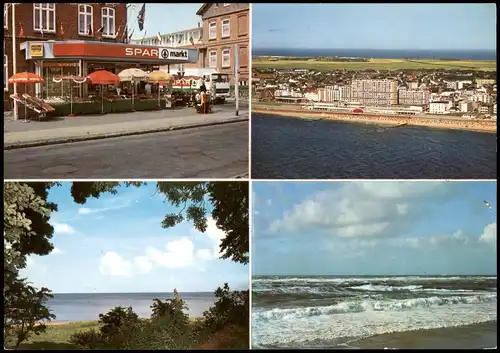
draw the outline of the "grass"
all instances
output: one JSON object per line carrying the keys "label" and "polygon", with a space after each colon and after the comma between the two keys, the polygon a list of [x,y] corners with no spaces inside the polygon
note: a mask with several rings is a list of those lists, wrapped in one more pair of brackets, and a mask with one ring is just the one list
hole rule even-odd
{"label": "grass", "polygon": [[74,344],[69,343],[70,336],[76,332],[89,330],[93,328],[98,329],[99,325],[97,321],[84,321],[80,322],[60,323],[55,323],[47,325],[46,332],[38,336],[32,335],[30,339],[20,345],[19,349],[36,350],[54,350],[77,349]]}
{"label": "grass", "polygon": [[[46,332],[38,336],[33,335],[25,342],[20,345],[19,349],[36,350],[74,350],[78,349],[75,345],[69,342],[70,336],[75,333],[81,331],[86,331],[92,329],[99,329],[100,325],[97,321],[80,321],[82,322],[54,323],[47,325]],[[199,323],[203,318],[190,317],[191,324]],[[149,319],[140,319],[144,321]]]}
{"label": "grass", "polygon": [[496,71],[496,61],[453,61],[422,59],[413,60],[399,59],[372,59],[368,62],[334,62],[318,61],[313,59],[305,60],[286,60],[270,61],[268,57],[254,57],[252,63],[252,67],[256,68],[293,69],[313,69],[322,71],[335,70],[398,70],[405,69],[409,70],[414,69],[445,69],[468,70],[475,70]]}

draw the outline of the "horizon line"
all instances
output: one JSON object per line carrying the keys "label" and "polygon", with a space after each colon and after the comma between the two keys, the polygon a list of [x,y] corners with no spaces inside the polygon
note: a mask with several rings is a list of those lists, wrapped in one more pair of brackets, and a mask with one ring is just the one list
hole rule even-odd
{"label": "horizon line", "polygon": [[[57,294],[171,294],[174,292],[152,292],[146,291],[148,292],[53,292],[51,293],[52,295]],[[187,293],[193,294],[194,293],[199,293],[208,294],[206,293],[214,294],[216,290],[212,290],[214,291],[176,291],[180,294]],[[243,289],[231,290],[232,291],[237,291],[248,290],[248,287],[247,289]]]}
{"label": "horizon line", "polygon": [[341,277],[369,276],[384,276],[389,277],[412,276],[426,277],[435,276],[444,276],[448,277],[455,276],[470,276],[468,277],[474,276],[497,277],[497,274],[367,274],[345,275],[347,274],[341,275],[319,274],[303,274],[305,275],[299,274],[252,274],[252,277],[257,276],[302,276],[300,277],[306,276]]}
{"label": "horizon line", "polygon": [[295,49],[308,50],[323,50],[327,49],[332,50],[330,49],[341,50],[423,50],[423,51],[427,50],[450,51],[465,51],[463,50],[472,51],[495,51],[496,53],[496,48],[489,48],[491,49],[483,48],[476,48],[472,49],[464,48],[457,49],[447,48],[350,48],[328,47],[317,47],[313,48],[295,47],[259,47],[253,46],[251,50],[276,49],[292,49],[297,50]]}

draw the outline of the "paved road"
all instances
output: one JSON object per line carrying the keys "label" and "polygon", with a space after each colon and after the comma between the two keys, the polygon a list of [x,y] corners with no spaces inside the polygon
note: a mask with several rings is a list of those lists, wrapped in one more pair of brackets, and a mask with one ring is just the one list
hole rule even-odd
{"label": "paved road", "polygon": [[118,138],[12,150],[4,152],[4,161],[5,179],[65,179],[86,178],[90,179],[105,178],[131,179],[136,178],[231,178],[248,172],[248,122],[239,122],[224,125]]}

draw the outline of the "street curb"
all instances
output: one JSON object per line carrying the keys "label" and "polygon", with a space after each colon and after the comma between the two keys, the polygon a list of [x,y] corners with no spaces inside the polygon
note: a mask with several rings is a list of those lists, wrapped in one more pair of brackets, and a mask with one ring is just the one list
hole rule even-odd
{"label": "street curb", "polygon": [[248,117],[244,118],[234,118],[221,121],[205,123],[196,123],[151,129],[127,132],[94,135],[92,136],[83,136],[68,138],[62,138],[28,142],[15,143],[7,145],[4,145],[4,150],[11,150],[36,147],[53,145],[87,141],[130,136],[171,131],[183,130],[193,128],[214,126],[249,121]]}

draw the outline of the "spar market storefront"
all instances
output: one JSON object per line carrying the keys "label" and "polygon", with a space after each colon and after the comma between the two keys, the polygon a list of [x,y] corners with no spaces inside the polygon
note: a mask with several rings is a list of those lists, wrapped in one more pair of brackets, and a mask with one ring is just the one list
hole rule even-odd
{"label": "spar market storefront", "polygon": [[[25,52],[25,60],[34,64],[34,72],[45,79],[44,84],[35,84],[36,96],[46,100],[56,97],[61,97],[69,95],[84,97],[94,94],[100,90],[100,86],[85,83],[81,85],[74,85],[70,80],[57,83],[53,81],[53,77],[66,76],[86,76],[95,71],[104,69],[117,74],[123,70],[130,68],[138,68],[149,72],[157,70],[161,66],[169,68],[171,64],[196,63],[198,59],[198,49],[185,49],[137,45],[118,43],[110,43],[90,41],[28,41],[21,44],[21,50]],[[111,92],[117,90],[113,84],[105,88]],[[122,88],[126,91],[129,87],[124,83]],[[178,72],[172,72],[174,76]]]}

